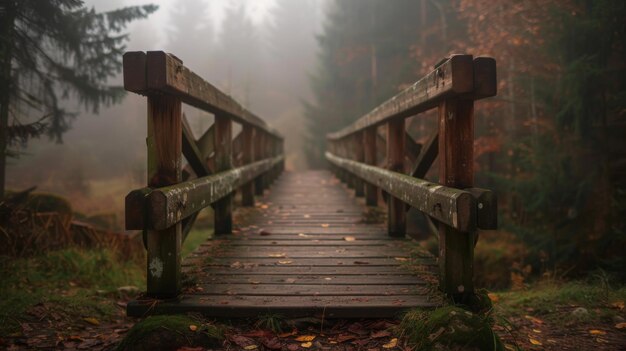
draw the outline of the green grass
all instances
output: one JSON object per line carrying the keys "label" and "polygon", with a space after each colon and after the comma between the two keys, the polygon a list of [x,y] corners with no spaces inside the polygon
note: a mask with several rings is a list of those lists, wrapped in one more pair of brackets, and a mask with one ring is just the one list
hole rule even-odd
{"label": "green grass", "polygon": [[0,337],[19,331],[19,322],[33,318],[28,312],[36,305],[43,304],[48,310],[57,311],[70,319],[82,320],[82,318],[91,317],[105,320],[113,318],[117,309],[111,296],[118,296],[117,287],[133,285],[143,290],[145,285],[144,266],[134,262],[122,262],[109,250],[84,250],[73,248],[53,252],[30,258],[14,259],[0,256],[0,297]]}
{"label": "green grass", "polygon": [[572,319],[571,310],[577,307],[583,307],[589,312],[583,316],[581,322],[608,321],[619,313],[619,309],[611,308],[612,303],[626,300],[626,287],[622,286],[611,287],[604,281],[579,281],[565,282],[545,281],[537,283],[526,290],[502,292],[496,294],[498,301],[495,305],[498,313],[504,317],[518,315],[533,314],[554,322],[563,322],[563,313],[568,313],[568,318]]}
{"label": "green grass", "polygon": [[197,248],[201,244],[213,236],[213,229],[192,229],[189,233],[186,239],[183,244],[182,249],[182,256],[183,258],[187,256]]}

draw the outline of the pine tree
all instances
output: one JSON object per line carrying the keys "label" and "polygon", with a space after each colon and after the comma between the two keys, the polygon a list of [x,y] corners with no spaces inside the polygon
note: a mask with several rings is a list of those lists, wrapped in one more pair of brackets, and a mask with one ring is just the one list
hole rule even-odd
{"label": "pine tree", "polygon": [[64,101],[75,99],[85,108],[97,113],[100,107],[120,102],[125,93],[122,87],[106,85],[107,79],[119,73],[121,69],[124,44],[129,37],[123,31],[127,24],[135,19],[144,18],[158,8],[153,5],[127,7],[99,14],[93,9],[86,8],[81,0],[3,0],[0,4],[0,199],[4,196],[6,156],[15,155],[7,148],[18,142],[25,143],[31,138],[46,134],[55,141],[61,142],[63,133],[71,128],[71,121],[77,113],[64,109]]}

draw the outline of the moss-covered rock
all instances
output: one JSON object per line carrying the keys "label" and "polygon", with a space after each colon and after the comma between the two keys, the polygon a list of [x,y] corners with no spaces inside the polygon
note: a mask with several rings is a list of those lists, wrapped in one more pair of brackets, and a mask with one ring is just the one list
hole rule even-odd
{"label": "moss-covered rock", "polygon": [[448,306],[433,310],[425,310],[415,309],[407,312],[400,325],[400,331],[407,339],[408,343],[417,350],[504,350],[502,343],[496,334],[492,331],[489,317],[479,315],[455,306]]}
{"label": "moss-covered rock", "polygon": [[162,315],[160,316],[151,316],[133,326],[127,335],[117,348],[118,351],[145,350],[175,350],[182,347],[197,347],[199,346],[207,348],[219,347],[223,338],[223,329],[215,325],[202,322],[188,316],[182,315]]}

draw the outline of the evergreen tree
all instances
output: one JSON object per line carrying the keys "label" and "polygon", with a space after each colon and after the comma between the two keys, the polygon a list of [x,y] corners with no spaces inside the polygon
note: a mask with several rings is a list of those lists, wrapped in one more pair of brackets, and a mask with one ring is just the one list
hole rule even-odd
{"label": "evergreen tree", "polygon": [[45,133],[53,140],[61,143],[63,133],[70,129],[72,120],[77,114],[63,108],[63,100],[74,99],[84,107],[96,112],[103,106],[119,102],[124,95],[123,87],[106,85],[106,80],[120,72],[122,56],[127,35],[122,32],[129,22],[145,17],[157,9],[155,5],[135,6],[102,13],[86,8],[81,0],[3,0],[0,4],[0,199],[4,196],[6,156],[13,154],[7,150],[17,142],[26,143],[28,139]]}

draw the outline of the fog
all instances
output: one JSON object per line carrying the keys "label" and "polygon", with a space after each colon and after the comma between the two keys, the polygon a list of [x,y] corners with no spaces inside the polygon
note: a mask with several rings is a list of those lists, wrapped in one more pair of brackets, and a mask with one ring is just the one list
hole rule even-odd
{"label": "fog", "polygon": [[[299,1],[283,0],[169,0],[152,2],[159,5],[159,10],[146,19],[133,22],[126,28],[129,35],[127,51],[161,50],[175,54],[186,66],[229,95],[280,131],[286,137],[287,165],[288,169],[301,169],[307,167],[302,155],[303,125],[302,101],[310,99],[308,76],[310,68],[315,66],[317,46],[315,36],[320,29],[324,12],[324,1],[306,0]],[[19,159],[11,159],[7,172],[8,188],[19,189],[37,185],[40,191],[54,192],[69,197],[77,211],[89,213],[112,210],[122,214],[124,196],[131,188],[145,185],[146,98],[129,92],[121,104],[102,109],[96,114],[83,110],[70,102],[68,108],[81,112],[73,122],[71,130],[64,135],[62,145],[44,138],[30,141]],[[185,105],[184,111],[196,135],[200,135],[212,122],[212,116]],[[143,0],[90,0],[85,3],[99,12],[126,6],[151,3]],[[121,75],[110,80],[111,84],[123,84]]]}

